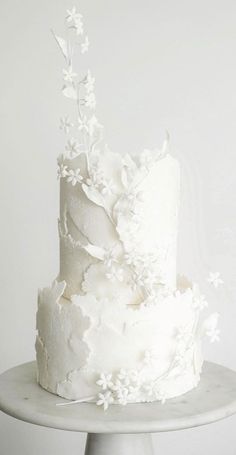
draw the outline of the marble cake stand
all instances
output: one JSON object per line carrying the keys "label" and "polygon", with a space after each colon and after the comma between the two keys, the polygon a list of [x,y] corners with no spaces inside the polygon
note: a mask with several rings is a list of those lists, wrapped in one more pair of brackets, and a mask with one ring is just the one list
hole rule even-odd
{"label": "marble cake stand", "polygon": [[105,413],[100,407],[90,403],[77,404],[64,407],[55,404],[66,401],[43,390],[36,382],[36,367],[35,362],[30,362],[8,370],[0,376],[0,410],[13,417],[34,424],[64,430],[83,432],[88,433],[85,455],[153,455],[150,433],[184,429],[208,424],[232,415],[236,412],[236,372],[222,366],[205,361],[201,381],[199,386],[194,390],[178,398],[169,400],[163,405],[159,402],[144,404],[131,404],[127,406],[111,406]]}

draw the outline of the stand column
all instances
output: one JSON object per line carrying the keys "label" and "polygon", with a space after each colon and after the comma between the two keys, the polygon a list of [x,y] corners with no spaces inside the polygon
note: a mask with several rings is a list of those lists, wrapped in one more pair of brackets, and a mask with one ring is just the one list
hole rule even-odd
{"label": "stand column", "polygon": [[85,455],[153,455],[152,440],[150,434],[103,434],[89,433],[87,437],[86,447],[85,451]]}

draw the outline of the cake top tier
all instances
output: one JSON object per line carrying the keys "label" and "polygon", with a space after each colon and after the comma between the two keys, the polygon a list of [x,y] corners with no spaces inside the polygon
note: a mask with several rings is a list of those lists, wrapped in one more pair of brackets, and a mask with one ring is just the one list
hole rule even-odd
{"label": "cake top tier", "polygon": [[[156,295],[161,290],[174,289],[176,284],[176,253],[177,219],[179,196],[179,164],[169,153],[169,135],[167,134],[162,146],[153,150],[144,149],[140,154],[118,154],[111,151],[103,140],[103,128],[95,116],[96,100],[94,89],[95,79],[90,70],[81,76],[74,62],[74,56],[79,40],[82,55],[87,52],[89,45],[88,37],[84,35],[82,16],[73,8],[66,17],[66,40],[53,34],[66,61],[66,67],[63,71],[63,95],[75,103],[76,113],[72,121],[68,116],[61,118],[61,128],[67,136],[65,151],[58,158],[58,176],[61,182],[61,206],[59,227],[61,252],[60,259],[60,280],[65,280],[67,284],[65,294],[67,298],[74,294],[87,293],[100,294],[102,289],[109,298],[114,295],[117,283],[116,299],[119,293],[127,303],[136,304]],[[109,294],[109,286],[113,288]]]}

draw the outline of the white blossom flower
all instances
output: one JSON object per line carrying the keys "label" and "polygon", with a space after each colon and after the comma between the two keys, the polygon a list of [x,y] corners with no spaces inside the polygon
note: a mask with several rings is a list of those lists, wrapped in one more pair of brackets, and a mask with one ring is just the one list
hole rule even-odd
{"label": "white blossom flower", "polygon": [[175,362],[181,367],[185,367],[188,362],[187,361],[186,354],[185,356],[186,351],[184,350],[180,351],[182,350],[177,350],[175,355],[174,358],[174,362]]}
{"label": "white blossom flower", "polygon": [[110,391],[106,391],[104,394],[100,393],[98,395],[98,399],[96,403],[99,406],[103,406],[104,410],[106,411],[108,409],[109,405],[113,403],[114,401],[114,399],[112,393]]}
{"label": "white blossom flower", "polygon": [[116,281],[122,282],[124,279],[123,273],[123,269],[115,267],[111,267],[111,269],[106,273],[106,277],[112,282]]}
{"label": "white blossom flower", "polygon": [[98,121],[96,117],[93,115],[88,122],[88,133],[91,138],[95,133],[95,132],[100,131],[103,127]]}
{"label": "white blossom flower", "polygon": [[67,69],[63,69],[63,79],[67,82],[68,82],[72,83],[77,76],[77,73],[73,71],[72,66],[68,66],[70,67]]}
{"label": "white blossom flower", "polygon": [[156,361],[157,360],[157,356],[154,350],[152,349],[148,349],[150,350],[145,350],[144,353],[144,358],[143,362],[148,366],[152,366]]}
{"label": "white blossom flower", "polygon": [[78,36],[83,35],[84,30],[83,25],[83,23],[81,19],[79,21],[78,19],[75,23],[74,27],[76,31],[76,33]]}
{"label": "white blossom flower", "polygon": [[72,169],[68,171],[67,178],[67,182],[69,183],[70,181],[73,186],[74,186],[78,183],[82,182],[83,178],[81,174],[80,175],[80,170],[78,167],[76,170],[72,170]]}
{"label": "white blossom flower", "polygon": [[74,126],[72,122],[70,120],[68,116],[67,116],[60,118],[60,129],[64,131],[66,133],[68,133],[70,129],[70,128]]}
{"label": "white blossom flower", "polygon": [[149,170],[150,168],[153,164],[154,163],[153,154],[150,150],[146,149],[144,149],[142,153],[140,155],[139,160],[141,169]]}
{"label": "white blossom flower", "polygon": [[83,54],[88,51],[89,47],[89,43],[90,45],[89,41],[88,36],[86,36],[84,41],[85,42],[81,43],[81,53]]}
{"label": "white blossom flower", "polygon": [[95,79],[96,78],[92,77],[91,72],[89,69],[87,72],[86,78],[85,76],[84,82],[85,88],[87,93],[90,93],[94,91],[94,87]]}
{"label": "white blossom flower", "polygon": [[66,150],[70,158],[74,158],[76,156],[80,154],[80,144],[73,138],[72,138],[67,142],[66,149]]}
{"label": "white blossom flower", "polygon": [[208,302],[206,300],[204,295],[201,295],[197,297],[194,297],[193,302],[193,307],[196,309],[202,310],[208,306]]}
{"label": "white blossom flower", "polygon": [[129,397],[129,390],[126,388],[124,387],[117,392],[117,399],[118,403],[124,406],[127,405]]}
{"label": "white blossom flower", "polygon": [[135,387],[137,389],[140,385],[141,382],[140,373],[138,370],[133,369],[129,371],[129,379],[132,384],[132,387]]}
{"label": "white blossom flower", "polygon": [[91,92],[87,94],[85,98],[85,103],[86,107],[90,108],[91,109],[95,109],[96,105],[96,98],[94,93],[92,92]]}
{"label": "white blossom flower", "polygon": [[190,341],[193,335],[191,331],[191,327],[188,325],[184,326],[182,326],[178,327],[176,337],[176,339],[185,343],[186,342]]}
{"label": "white blossom flower", "polygon": [[125,400],[126,402],[126,403],[119,403],[122,404],[127,404],[127,396],[128,398],[129,391],[125,384],[121,381],[118,379],[117,379],[114,384],[112,388],[112,389],[115,393],[117,398],[122,401]]}
{"label": "white blossom flower", "polygon": [[133,203],[134,202],[138,202],[136,201],[142,202],[143,200],[143,192],[141,191],[137,192],[137,190],[133,188],[129,188],[124,195],[125,199]]}
{"label": "white blossom flower", "polygon": [[211,284],[216,288],[219,288],[217,287],[225,282],[221,279],[220,274],[219,272],[211,272],[208,277],[207,281]]}
{"label": "white blossom flower", "polygon": [[73,22],[76,24],[76,23],[82,19],[82,15],[81,14],[77,12],[75,5],[71,10],[67,10],[67,15],[66,19],[68,23]]}
{"label": "white blossom flower", "polygon": [[115,261],[116,263],[117,261],[115,251],[114,249],[110,249],[106,251],[105,254],[103,261],[103,263],[107,268],[111,268]]}
{"label": "white blossom flower", "polygon": [[119,380],[126,386],[128,386],[130,383],[130,376],[128,371],[124,369],[121,369],[118,374],[117,376],[118,380]]}
{"label": "white blossom flower", "polygon": [[85,183],[89,186],[91,186],[97,188],[103,183],[104,178],[103,173],[101,169],[95,167],[91,167],[89,171],[89,176]]}
{"label": "white blossom flower", "polygon": [[212,343],[218,341],[220,341],[220,330],[216,327],[212,327],[212,328],[207,331],[206,330],[206,335],[210,338],[210,342]]}
{"label": "white blossom flower", "polygon": [[98,385],[104,390],[106,390],[110,388],[113,388],[112,375],[113,374],[109,374],[101,373],[99,380],[95,383]]}
{"label": "white blossom flower", "polygon": [[124,259],[127,264],[128,265],[132,265],[134,266],[138,264],[140,260],[140,256],[135,249],[131,249],[133,250],[126,251],[124,255]]}
{"label": "white blossom flower", "polygon": [[105,195],[111,196],[114,191],[115,188],[112,182],[112,180],[104,180],[102,184],[103,184],[103,187],[101,191],[102,195],[107,196]]}
{"label": "white blossom flower", "polygon": [[88,133],[88,120],[86,116],[84,114],[84,116],[80,118],[79,116],[78,121],[78,130],[80,131],[84,131]]}
{"label": "white blossom flower", "polygon": [[66,177],[68,174],[68,166],[62,163],[60,164],[58,163],[57,177],[58,179]]}

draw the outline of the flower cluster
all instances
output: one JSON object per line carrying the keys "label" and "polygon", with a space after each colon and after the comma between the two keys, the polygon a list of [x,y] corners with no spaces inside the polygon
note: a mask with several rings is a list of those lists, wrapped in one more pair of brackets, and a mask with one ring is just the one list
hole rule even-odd
{"label": "flower cluster", "polygon": [[98,393],[97,400],[97,406],[103,406],[104,410],[108,409],[109,405],[115,402],[122,405],[125,405],[129,402],[133,401],[136,397],[141,385],[139,372],[135,370],[126,370],[122,369],[116,374],[106,374],[102,373],[96,383],[101,389],[101,392]]}
{"label": "flower cluster", "polygon": [[[73,159],[81,153],[81,149],[86,155],[89,169],[89,154],[92,150],[96,141],[100,140],[102,136],[102,126],[98,121],[93,112],[96,106],[96,97],[94,91],[95,78],[89,69],[85,74],[81,74],[75,67],[74,60],[75,51],[79,43],[82,55],[88,51],[90,43],[87,35],[84,36],[84,28],[83,17],[75,6],[71,9],[68,9],[66,13],[66,39],[58,36],[53,32],[54,37],[66,61],[66,65],[62,70],[63,81],[62,92],[65,97],[74,101],[76,106],[77,114],[77,120],[72,122],[69,116],[65,116],[60,119],[60,129],[68,135],[73,128],[75,137],[70,137],[67,142],[65,149],[65,156],[69,159]],[[102,189],[104,194],[111,192],[111,183],[106,181]],[[62,167],[58,172],[58,176],[63,178],[66,177],[66,170]],[[75,179],[68,178],[68,182],[75,182]],[[81,181],[76,175],[76,180]],[[77,139],[75,135],[79,135]],[[73,172],[70,172],[71,177]]]}

